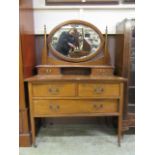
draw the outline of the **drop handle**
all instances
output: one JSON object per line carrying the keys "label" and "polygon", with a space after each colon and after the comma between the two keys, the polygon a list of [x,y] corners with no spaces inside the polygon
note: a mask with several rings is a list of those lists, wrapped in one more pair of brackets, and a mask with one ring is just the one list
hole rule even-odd
{"label": "drop handle", "polygon": [[103,108],[103,104],[100,104],[100,108]]}
{"label": "drop handle", "polygon": [[103,104],[94,104],[93,107],[97,110],[102,109],[103,108]]}
{"label": "drop handle", "polygon": [[105,92],[104,91],[104,89],[102,87],[98,87],[94,89],[94,92],[98,94]]}
{"label": "drop handle", "polygon": [[52,110],[53,110],[53,105],[49,105],[49,109]]}
{"label": "drop handle", "polygon": [[49,107],[50,110],[54,111],[58,111],[60,108],[60,106],[55,104],[50,104]]}
{"label": "drop handle", "polygon": [[56,104],[55,109],[57,112],[60,108],[60,106],[58,105],[57,106]]}
{"label": "drop handle", "polygon": [[47,90],[51,93],[59,93],[59,89],[57,88],[50,88]]}
{"label": "drop handle", "polygon": [[99,107],[95,104],[92,106],[95,108]]}

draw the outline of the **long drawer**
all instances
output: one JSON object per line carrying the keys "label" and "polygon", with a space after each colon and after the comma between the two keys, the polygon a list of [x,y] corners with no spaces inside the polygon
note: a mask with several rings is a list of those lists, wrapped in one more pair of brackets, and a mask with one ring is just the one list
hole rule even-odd
{"label": "long drawer", "polygon": [[46,83],[38,84],[34,84],[32,88],[32,95],[35,97],[49,97],[64,96],[75,96],[75,84],[73,83],[63,83],[59,82],[61,83]]}
{"label": "long drawer", "polygon": [[92,113],[114,113],[118,112],[118,101],[116,100],[34,100],[33,103],[33,111],[35,116],[40,116],[44,115],[49,116],[63,114],[75,114]]}
{"label": "long drawer", "polygon": [[85,97],[83,96],[88,97],[118,97],[120,94],[120,85],[118,84],[109,84],[93,83],[86,83],[82,84],[79,84],[78,91],[78,95],[82,97]]}

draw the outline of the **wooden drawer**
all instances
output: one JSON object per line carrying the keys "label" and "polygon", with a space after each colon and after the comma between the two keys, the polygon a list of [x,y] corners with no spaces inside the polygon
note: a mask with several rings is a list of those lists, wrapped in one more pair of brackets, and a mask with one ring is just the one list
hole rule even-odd
{"label": "wooden drawer", "polygon": [[114,113],[118,112],[118,105],[117,100],[35,100],[33,101],[34,115],[37,116],[52,116],[62,114],[74,114],[99,113]]}
{"label": "wooden drawer", "polygon": [[52,97],[57,96],[75,96],[75,84],[71,83],[63,83],[59,82],[61,83],[52,83],[34,84],[32,90],[32,95],[35,97],[50,97],[54,96]]}
{"label": "wooden drawer", "polygon": [[79,96],[86,97],[118,97],[120,94],[120,85],[118,84],[99,84],[101,83],[95,84],[90,83],[86,83],[84,84],[79,84],[78,92]]}

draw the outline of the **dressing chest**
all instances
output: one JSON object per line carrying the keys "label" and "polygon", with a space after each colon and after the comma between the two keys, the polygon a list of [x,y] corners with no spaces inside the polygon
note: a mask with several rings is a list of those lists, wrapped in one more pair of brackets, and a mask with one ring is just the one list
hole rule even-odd
{"label": "dressing chest", "polygon": [[[104,38],[100,31],[93,25],[84,21],[76,20],[72,20],[63,23],[54,28],[49,35],[46,41],[46,31],[45,29],[44,42],[44,47],[42,53],[42,64],[39,66],[37,66],[38,74],[34,76],[27,79],[29,92],[30,115],[32,134],[32,142],[35,146],[35,119],[45,117],[76,117],[91,116],[89,117],[98,116],[114,116],[118,117],[118,144],[120,145],[121,136],[122,130],[122,124],[123,96],[123,90],[125,79],[121,77],[113,76],[113,68],[110,64],[110,58],[107,46],[107,30]],[[67,55],[62,52],[67,49],[69,50]],[[64,38],[63,34],[67,35]],[[58,44],[63,42],[63,48],[62,44]],[[61,47],[63,49],[61,52]],[[72,34],[68,33],[72,32]]]}

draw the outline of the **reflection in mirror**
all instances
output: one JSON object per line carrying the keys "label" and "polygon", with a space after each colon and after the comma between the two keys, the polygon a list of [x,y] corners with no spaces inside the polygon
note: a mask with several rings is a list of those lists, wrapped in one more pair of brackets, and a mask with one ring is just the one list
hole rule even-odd
{"label": "reflection in mirror", "polygon": [[50,41],[50,46],[63,55],[72,58],[78,58],[85,57],[94,53],[97,51],[100,45],[101,41],[98,33],[91,28],[87,26],[85,26],[81,24],[67,24],[69,25],[62,26],[59,30],[55,32]]}

